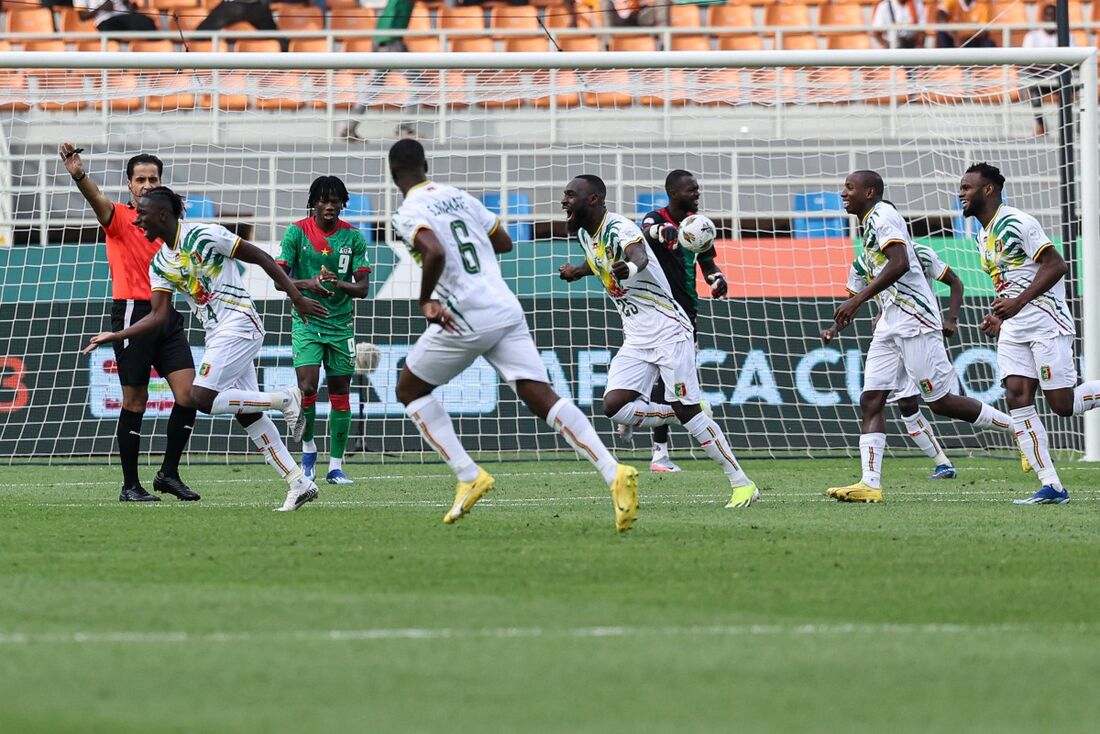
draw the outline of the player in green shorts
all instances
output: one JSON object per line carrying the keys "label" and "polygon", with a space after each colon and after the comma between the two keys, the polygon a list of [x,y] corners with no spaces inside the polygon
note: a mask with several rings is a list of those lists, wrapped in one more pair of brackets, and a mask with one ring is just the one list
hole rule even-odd
{"label": "player in green shorts", "polygon": [[302,469],[311,480],[316,476],[317,447],[314,438],[317,394],[321,364],[325,368],[331,409],[329,414],[330,458],[326,481],[331,484],[352,484],[341,468],[351,423],[350,386],[354,368],[354,299],[366,297],[371,270],[366,255],[366,241],[359,229],[338,217],[350,198],[342,180],[334,176],[320,176],[310,186],[308,202],[310,216],[291,225],[282,238],[280,255],[277,260],[304,295],[322,302],[328,310],[328,317],[311,317],[307,324],[295,311],[292,323],[293,361],[307,419],[303,440]]}

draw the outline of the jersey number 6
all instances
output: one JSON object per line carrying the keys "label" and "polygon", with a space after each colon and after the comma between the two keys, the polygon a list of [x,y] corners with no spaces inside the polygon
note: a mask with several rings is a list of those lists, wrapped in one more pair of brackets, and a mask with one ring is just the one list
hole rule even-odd
{"label": "jersey number 6", "polygon": [[454,220],[451,224],[452,235],[457,244],[464,267],[467,272],[473,274],[477,274],[480,270],[480,263],[475,243],[469,241],[469,231],[466,224],[463,220]]}

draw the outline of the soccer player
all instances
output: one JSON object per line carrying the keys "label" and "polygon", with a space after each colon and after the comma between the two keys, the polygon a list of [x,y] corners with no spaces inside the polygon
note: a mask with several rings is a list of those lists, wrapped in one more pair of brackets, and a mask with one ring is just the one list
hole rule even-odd
{"label": "soccer player", "polygon": [[502,279],[496,255],[512,250],[512,241],[500,221],[476,199],[460,189],[430,181],[424,147],[414,139],[397,141],[389,150],[389,166],[393,179],[405,197],[391,223],[423,268],[419,305],[429,325],[408,354],[397,384],[397,396],[427,443],[434,447],[458,478],[454,503],[442,520],[449,525],[464,516],[495,484],[494,478],[471,459],[457,438],[446,410],[432,392],[465,370],[479,356],[483,356],[512,387],[528,408],[598,469],[611,490],[618,532],[627,532],[637,517],[637,469],[617,463],[583,413],[568,399],[558,396],[550,386],[548,375],[527,326],[520,303]]}
{"label": "soccer player", "polygon": [[[930,479],[953,479],[957,477],[957,472],[953,464],[943,451],[929,423],[921,413],[918,398],[920,392],[917,385],[907,376],[904,387],[894,391],[887,400],[896,404],[901,414],[909,436],[917,447],[936,463]],[[932,291],[932,281],[937,280],[947,285],[950,290],[949,306],[943,320],[943,336],[950,338],[958,329],[957,315],[963,303],[964,289],[962,281],[939,257],[933,248],[913,241],[913,248],[925,278]],[[857,260],[850,269],[847,287],[850,295],[855,295],[869,283],[866,268]],[[825,343],[831,342],[839,333],[835,326],[822,332],[822,338]],[[876,315],[875,324],[879,321]]]}
{"label": "soccer player", "polygon": [[894,206],[884,199],[884,182],[876,171],[858,170],[847,176],[840,194],[847,212],[858,217],[863,229],[863,243],[856,267],[863,272],[868,284],[838,307],[834,315],[834,326],[838,331],[848,326],[866,301],[877,298],[881,311],[866,358],[864,385],[860,400],[862,419],[860,445],[862,477],[856,484],[828,489],[826,494],[842,502],[879,502],[883,500],[881,473],[885,447],[885,427],[884,410],[888,395],[911,379],[917,386],[922,397],[934,413],[962,420],[978,426],[1011,430],[1011,419],[1005,414],[974,399],[953,394],[957,387],[957,378],[943,343],[943,322],[938,305],[915,252],[906,222]]}
{"label": "soccer player", "polygon": [[[586,256],[584,265],[562,264],[558,275],[569,283],[596,274],[623,318],[624,343],[611,361],[603,403],[605,415],[616,423],[639,427],[651,427],[679,422],[700,444],[704,451],[725,471],[733,492],[727,508],[744,508],[760,497],[756,486],[738,465],[718,424],[702,410],[691,321],[673,296],[662,268],[652,266],[653,255],[640,229],[626,217],[606,211],[606,184],[595,175],[579,175],[566,186],[561,204],[567,214],[567,230],[578,238]],[[649,396],[658,375],[665,381],[664,403],[651,402]]]}
{"label": "soccer player", "polygon": [[[665,190],[669,200],[666,207],[650,212],[643,219],[642,230],[650,249],[669,283],[673,297],[683,309],[691,321],[694,343],[698,345],[698,330],[697,323],[699,298],[696,285],[695,270],[697,262],[706,280],[710,284],[712,297],[720,298],[726,295],[729,285],[716,264],[713,249],[698,255],[678,246],[678,227],[687,216],[698,211],[700,188],[695,176],[686,170],[677,169],[668,173],[665,180]],[[669,426],[662,425],[652,428],[653,449],[650,470],[654,472],[678,472],[682,470],[670,459],[668,444]],[[659,376],[649,399],[659,404],[664,398],[665,383]],[[631,426],[621,426],[621,435],[628,436],[633,431]]]}
{"label": "soccer player", "polygon": [[354,299],[365,297],[368,290],[370,269],[366,254],[366,241],[359,229],[339,218],[340,211],[348,204],[349,195],[342,180],[334,176],[320,176],[312,182],[308,197],[310,216],[291,225],[282,238],[280,255],[276,262],[283,267],[296,287],[308,298],[322,301],[329,312],[328,317],[304,319],[296,310],[292,317],[293,360],[306,418],[303,440],[302,470],[309,479],[314,480],[317,450],[314,434],[317,395],[321,364],[325,366],[331,410],[329,414],[330,456],[326,481],[330,484],[352,484],[341,467],[351,423],[350,388],[354,367]]}
{"label": "soccer player", "polygon": [[[163,324],[157,331],[114,344],[118,376],[122,390],[122,405],[115,434],[124,478],[119,500],[136,502],[159,501],[159,497],[147,492],[140,483],[138,465],[143,417],[147,404],[151,367],[167,380],[174,397],[174,405],[167,423],[165,452],[160,469],[152,481],[154,490],[187,501],[199,500],[200,496],[184,483],[178,473],[179,463],[192,432],[196,411],[189,395],[195,374],[193,358],[181,315],[169,303]],[[113,202],[105,196],[85,169],[79,151],[69,142],[60,145],[59,153],[64,166],[91,207],[105,234],[112,289],[111,327],[121,331],[151,312],[149,263],[161,244],[147,240],[143,231],[134,224],[136,213],[132,203]],[[154,155],[140,154],[129,159],[126,167],[127,183],[132,202],[161,183],[163,162]]]}
{"label": "soccer player", "polygon": [[293,511],[317,497],[317,488],[293,460],[272,420],[262,411],[281,410],[295,438],[300,438],[305,425],[301,392],[296,386],[276,393],[265,393],[258,390],[255,362],[265,333],[237,265],[238,261],[259,265],[287,294],[300,314],[307,317],[324,317],[328,313],[318,301],[304,297],[269,255],[217,224],[183,222],[183,200],[168,187],[158,187],[144,192],[138,200],[136,224],[150,241],[163,241],[149,266],[152,294],[151,313],[121,331],[101,333],[90,340],[86,353],[101,344],[126,340],[157,330],[169,316],[172,295],[177,291],[185,296],[195,317],[205,328],[205,352],[191,391],[192,402],[206,414],[233,414],[272,467],[288,482],[289,488],[281,511]]}
{"label": "soccer player", "polygon": [[1016,504],[1064,504],[1070,500],[1050,457],[1048,435],[1035,408],[1036,390],[1041,387],[1049,407],[1059,416],[1079,415],[1100,405],[1100,380],[1079,384],[1074,355],[1075,324],[1066,302],[1064,280],[1068,266],[1033,216],[1003,203],[1002,195],[1005,179],[997,167],[984,162],[970,166],[960,181],[959,196],[964,215],[976,217],[982,226],[977,242],[984,271],[991,277],[997,294],[990,312],[980,324],[986,334],[997,339],[998,365],[1019,447],[1036,472],[1043,486],[1028,498],[1015,500]]}

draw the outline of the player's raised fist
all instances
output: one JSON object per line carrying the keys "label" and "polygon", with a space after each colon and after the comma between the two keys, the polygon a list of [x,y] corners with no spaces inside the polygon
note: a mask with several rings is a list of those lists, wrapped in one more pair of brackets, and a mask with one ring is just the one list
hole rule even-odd
{"label": "player's raised fist", "polygon": [[831,328],[821,330],[820,337],[823,343],[827,344],[831,342],[837,335],[836,331]]}
{"label": "player's raised fist", "polygon": [[958,322],[956,317],[945,317],[943,320],[943,324],[942,331],[945,337],[949,338],[955,334],[958,328]]}
{"label": "player's raised fist", "polygon": [[569,263],[567,263],[560,266],[558,271],[560,278],[568,282],[572,282],[580,279],[582,276],[580,268]]}

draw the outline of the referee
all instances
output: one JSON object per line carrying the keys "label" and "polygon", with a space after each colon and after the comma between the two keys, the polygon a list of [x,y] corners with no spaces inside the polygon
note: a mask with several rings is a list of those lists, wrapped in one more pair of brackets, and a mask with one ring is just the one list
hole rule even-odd
{"label": "referee", "polygon": [[[159,497],[146,491],[141,484],[138,473],[142,419],[147,403],[151,367],[168,382],[176,400],[167,425],[167,445],[162,465],[153,482],[153,489],[187,501],[201,499],[179,477],[178,468],[181,456],[191,435],[196,413],[189,395],[195,374],[193,358],[180,315],[173,308],[169,320],[158,331],[124,342],[116,342],[114,346],[123,399],[116,432],[123,477],[119,500],[127,502],[159,501]],[[134,223],[136,213],[132,203],[111,202],[86,173],[78,150],[71,143],[63,143],[59,149],[60,158],[104,230],[113,294],[111,325],[114,330],[125,329],[151,311],[150,260],[162,245],[160,241],[149,241]],[[135,201],[146,192],[161,185],[163,162],[154,155],[140,154],[128,159],[126,173],[131,200]]]}

